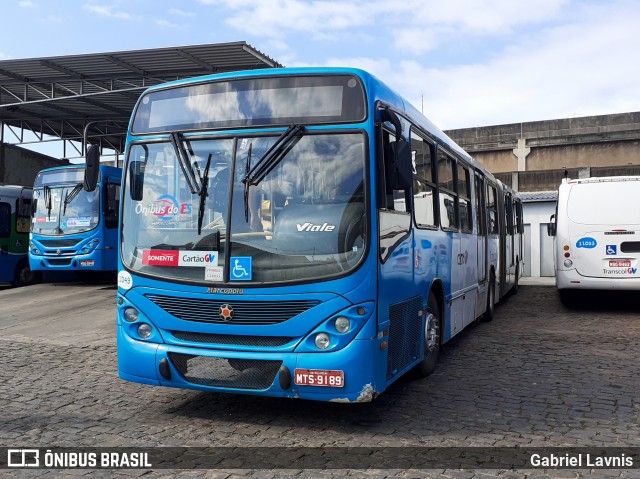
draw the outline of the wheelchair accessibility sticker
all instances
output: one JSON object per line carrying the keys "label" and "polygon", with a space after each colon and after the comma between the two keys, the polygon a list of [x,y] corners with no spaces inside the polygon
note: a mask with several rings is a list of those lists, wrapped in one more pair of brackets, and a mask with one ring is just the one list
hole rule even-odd
{"label": "wheelchair accessibility sticker", "polygon": [[230,278],[231,280],[240,281],[248,281],[252,279],[252,257],[231,257]]}
{"label": "wheelchair accessibility sticker", "polygon": [[617,253],[617,245],[606,245],[606,255],[616,255]]}

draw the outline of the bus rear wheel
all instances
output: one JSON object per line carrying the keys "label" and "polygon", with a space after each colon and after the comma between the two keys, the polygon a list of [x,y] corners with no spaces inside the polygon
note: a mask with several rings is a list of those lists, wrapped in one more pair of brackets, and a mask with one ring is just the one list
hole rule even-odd
{"label": "bus rear wheel", "polygon": [[419,363],[416,369],[420,376],[425,377],[431,374],[435,369],[437,364],[439,353],[441,338],[441,319],[438,304],[434,293],[430,291],[427,307],[427,312],[424,329],[424,357],[421,363]]}

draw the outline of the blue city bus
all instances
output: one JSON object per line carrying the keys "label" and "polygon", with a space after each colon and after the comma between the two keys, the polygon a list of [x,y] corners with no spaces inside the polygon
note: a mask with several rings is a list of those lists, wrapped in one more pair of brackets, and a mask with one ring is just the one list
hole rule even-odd
{"label": "blue city bus", "polygon": [[435,369],[440,347],[481,316],[492,318],[495,304],[518,282],[513,263],[521,264],[522,259],[504,249],[521,241],[522,215],[517,216],[518,195],[506,187],[407,102],[370,74],[351,68],[286,68],[214,75],[168,83],[148,89],[138,100],[129,126],[122,201],[117,306],[118,371],[121,378],[138,383],[199,390],[343,402],[369,402],[410,369],[426,376]]}
{"label": "blue city bus", "polygon": [[0,283],[9,283],[13,286],[24,286],[38,281],[40,275],[30,269],[27,253],[28,249],[28,239],[31,211],[32,189],[28,187],[13,185],[0,186]]}
{"label": "blue city bus", "polygon": [[98,187],[90,192],[83,188],[85,170],[84,166],[65,166],[45,169],[39,172],[35,180],[34,189],[33,213],[29,246],[29,260],[32,270],[63,271],[117,271],[118,220],[120,189],[122,169],[100,164],[99,168]]}

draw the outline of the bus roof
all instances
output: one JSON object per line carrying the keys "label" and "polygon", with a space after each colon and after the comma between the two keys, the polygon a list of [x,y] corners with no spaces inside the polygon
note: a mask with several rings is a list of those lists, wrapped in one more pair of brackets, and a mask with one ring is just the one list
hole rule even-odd
{"label": "bus roof", "polygon": [[640,176],[611,176],[607,177],[595,177],[576,179],[569,179],[563,180],[563,184],[575,184],[598,183],[612,182],[635,181],[640,181]]}
{"label": "bus roof", "polygon": [[358,68],[346,67],[297,67],[293,68],[262,69],[220,73],[182,79],[153,86],[149,88],[139,97],[138,104],[146,94],[151,92],[220,80],[297,75],[347,74],[359,77],[365,85],[365,90],[376,99],[390,104],[404,113],[406,117],[419,125],[424,126],[429,134],[442,146],[463,158],[478,169],[490,174],[483,165],[473,158],[439,128],[399,94],[378,78],[366,71]]}

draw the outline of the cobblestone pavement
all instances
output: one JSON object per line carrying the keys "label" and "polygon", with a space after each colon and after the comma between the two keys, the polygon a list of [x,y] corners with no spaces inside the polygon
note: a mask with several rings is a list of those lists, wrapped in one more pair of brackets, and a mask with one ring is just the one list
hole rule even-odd
{"label": "cobblestone pavement", "polygon": [[[0,291],[0,445],[30,447],[203,446],[395,446],[640,446],[640,402],[638,398],[640,370],[640,307],[635,305],[635,295],[591,294],[570,309],[560,304],[554,286],[529,285],[499,306],[494,321],[474,324],[443,348],[438,369],[429,379],[403,378],[369,405],[347,405],[218,394],[145,386],[124,382],[117,377],[113,318],[114,290],[102,287],[69,287],[65,297],[54,302],[51,289],[34,285],[29,306],[15,290]],[[276,477],[446,477],[466,479],[540,477],[577,477],[590,471],[570,470],[467,471],[457,470],[286,470],[152,470],[64,470],[0,471],[0,478],[11,472],[22,477],[203,477],[233,479],[237,477],[271,478]],[[597,470],[597,477],[640,477],[637,470]],[[92,308],[73,309],[82,297]]]}

